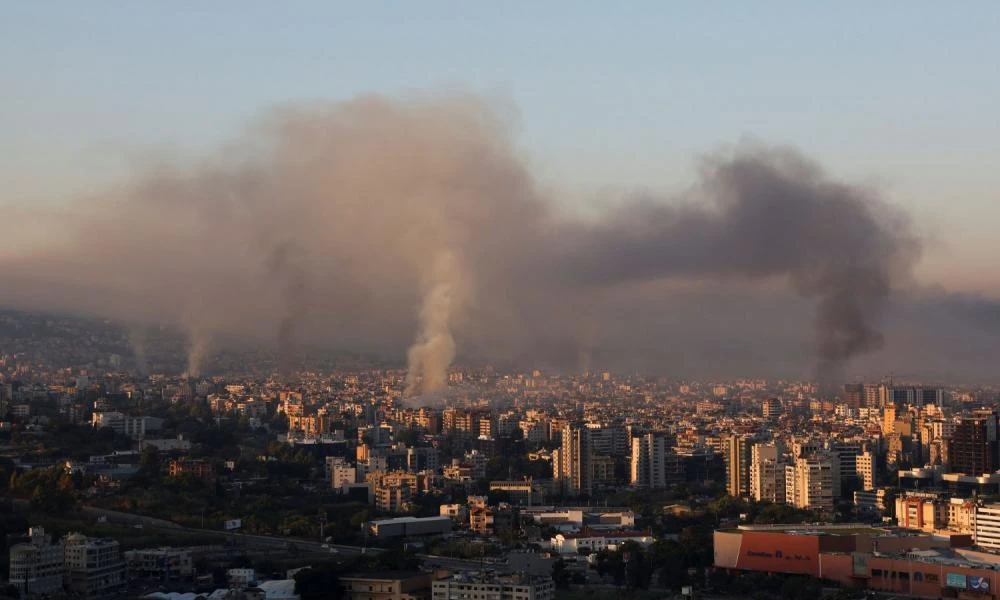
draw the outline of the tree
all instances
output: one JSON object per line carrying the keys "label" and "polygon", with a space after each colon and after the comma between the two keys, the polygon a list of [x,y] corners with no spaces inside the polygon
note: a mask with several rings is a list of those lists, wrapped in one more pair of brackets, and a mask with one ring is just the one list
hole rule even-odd
{"label": "tree", "polygon": [[822,588],[821,584],[818,580],[807,577],[792,577],[785,581],[781,588],[781,597],[785,600],[810,600],[814,598],[819,598],[822,594]]}
{"label": "tree", "polygon": [[369,512],[367,509],[363,509],[353,514],[350,520],[350,524],[355,527],[360,527],[369,520]]}
{"label": "tree", "polygon": [[140,471],[147,476],[154,477],[159,474],[160,462],[159,450],[154,446],[149,445],[142,449],[140,457]]}
{"label": "tree", "polygon": [[302,570],[295,574],[295,593],[299,595],[302,600],[340,600],[344,594],[344,589],[340,584],[338,575],[334,565],[327,564],[312,567]]}
{"label": "tree", "polygon": [[552,578],[557,589],[568,589],[570,582],[571,576],[567,569],[565,559],[560,558],[553,562],[552,569]]}

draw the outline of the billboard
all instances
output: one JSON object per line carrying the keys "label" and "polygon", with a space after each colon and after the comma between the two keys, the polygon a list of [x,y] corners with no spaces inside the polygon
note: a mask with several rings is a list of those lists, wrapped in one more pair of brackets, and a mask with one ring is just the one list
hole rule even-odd
{"label": "billboard", "polygon": [[241,519],[234,519],[225,521],[224,526],[225,530],[231,530],[240,529],[242,525]]}
{"label": "billboard", "polygon": [[945,583],[946,587],[962,589],[966,589],[967,585],[966,575],[957,573],[947,573]]}
{"label": "billboard", "polygon": [[762,571],[818,575],[819,535],[790,535],[782,533],[746,531],[742,533],[736,568]]}
{"label": "billboard", "polygon": [[969,576],[967,580],[969,589],[973,591],[988,593],[990,590],[990,583],[988,577],[978,576]]}

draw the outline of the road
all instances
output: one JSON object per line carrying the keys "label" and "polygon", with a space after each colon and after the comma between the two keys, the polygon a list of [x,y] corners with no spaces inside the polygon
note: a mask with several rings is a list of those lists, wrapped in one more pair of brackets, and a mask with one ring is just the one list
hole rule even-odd
{"label": "road", "polygon": [[133,526],[140,524],[145,528],[166,530],[176,532],[186,532],[204,534],[208,533],[225,537],[248,546],[266,548],[296,549],[308,552],[351,555],[378,553],[383,551],[377,548],[324,543],[320,541],[288,536],[272,536],[248,534],[238,532],[188,527],[166,520],[137,514],[109,510],[85,505],[82,512],[96,518],[103,517],[110,523]]}

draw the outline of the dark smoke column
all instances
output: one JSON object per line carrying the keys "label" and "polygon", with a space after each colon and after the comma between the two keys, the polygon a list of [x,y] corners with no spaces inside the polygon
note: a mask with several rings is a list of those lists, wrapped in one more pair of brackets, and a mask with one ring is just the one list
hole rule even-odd
{"label": "dark smoke column", "polygon": [[702,169],[699,187],[679,203],[645,197],[631,202],[607,220],[587,226],[576,234],[577,243],[564,248],[563,268],[589,285],[608,286],[669,278],[690,280],[787,278],[799,295],[816,299],[815,330],[818,378],[823,386],[837,385],[844,363],[859,354],[879,349],[884,341],[877,324],[895,284],[908,280],[920,246],[910,230],[908,222],[866,189],[828,180],[818,167],[790,149],[742,148],[733,155],[708,159]]}

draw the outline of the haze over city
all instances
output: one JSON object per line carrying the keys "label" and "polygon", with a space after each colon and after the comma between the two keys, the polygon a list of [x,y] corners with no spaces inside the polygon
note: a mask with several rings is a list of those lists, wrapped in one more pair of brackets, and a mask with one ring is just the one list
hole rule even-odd
{"label": "haze over city", "polygon": [[0,306],[111,317],[134,326],[168,324],[188,333],[193,373],[203,352],[234,336],[276,346],[292,371],[302,344],[363,351],[409,361],[414,391],[442,388],[447,365],[492,363],[576,371],[597,368],[688,376],[785,376],[831,380],[902,374],[942,381],[991,379],[1000,314],[994,295],[1000,287],[989,258],[995,253],[997,121],[981,117],[999,95],[995,78],[974,75],[994,57],[996,12],[988,3],[950,14],[929,3],[848,11],[785,4],[772,10],[635,3],[609,16],[599,7],[466,7],[454,4],[365,8],[306,3],[293,12],[261,2],[184,11],[163,7],[7,6],[3,27],[5,94],[1,207],[14,227],[0,244]]}

